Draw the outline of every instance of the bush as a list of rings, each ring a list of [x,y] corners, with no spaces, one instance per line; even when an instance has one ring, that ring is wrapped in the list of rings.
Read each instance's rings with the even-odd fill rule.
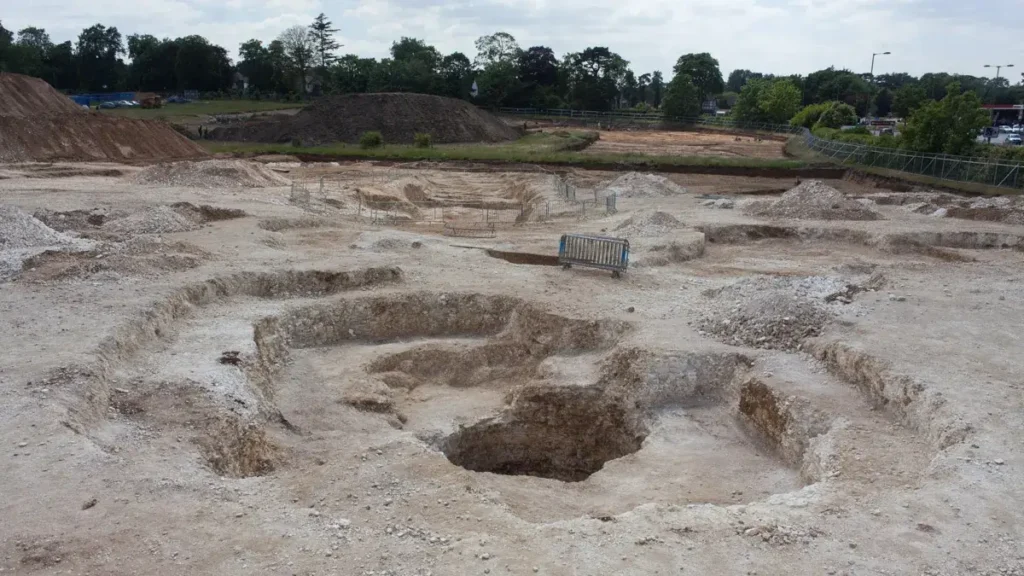
[[[302,143],[301,139],[296,137],[292,139],[291,144],[294,147],[301,147]]]
[[[791,126],[801,126],[810,129],[816,125],[821,116],[829,108],[829,103],[820,103],[818,104],[812,104],[805,107],[790,120]]]
[[[379,131],[370,131],[363,134],[360,139],[360,147],[364,149],[373,149],[382,147],[384,143],[382,135]]]
[[[825,109],[815,125],[831,128],[839,128],[856,124],[858,120],[856,110],[851,106],[847,104],[839,102],[831,102],[826,110]]]
[[[414,136],[414,143],[417,148],[431,148],[431,135],[424,133],[415,133]]]
[[[862,125],[858,125],[850,129],[842,131],[846,134],[872,135],[871,131],[867,127]],[[830,126],[831,129],[835,127]]]

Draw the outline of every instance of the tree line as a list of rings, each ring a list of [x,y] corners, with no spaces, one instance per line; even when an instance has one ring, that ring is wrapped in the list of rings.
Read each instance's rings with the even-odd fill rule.
[[[291,27],[269,42],[254,38],[240,45],[238,62],[233,62],[226,49],[196,35],[173,39],[138,33],[123,37],[117,28],[97,24],[83,30],[76,40],[54,44],[43,28],[27,27],[14,33],[0,26],[0,70],[38,76],[63,91],[147,91],[168,93],[189,90],[253,97],[304,98],[310,95],[390,91],[427,93],[467,99],[489,106],[589,109],[659,109],[672,117],[699,114],[702,102],[715,99],[721,109],[737,106],[741,92],[750,82],[780,103],[794,87],[803,106],[834,101],[850,104],[861,117],[869,114],[906,116],[924,101],[942,99],[952,81],[979,96],[984,103],[1014,104],[1024,101],[1024,86],[1001,79],[933,73],[917,77],[902,72],[874,76],[830,68],[808,74],[782,77],[740,69],[723,78],[718,62],[708,53],[683,55],[677,60],[668,83],[660,71],[636,73],[625,58],[606,47],[594,46],[559,57],[546,46],[521,47],[511,34],[500,32],[477,39],[473,59],[461,52],[444,54],[422,40],[403,37],[392,44],[389,57],[378,59],[349,54],[341,55],[335,27],[323,13],[308,26]],[[759,113],[762,118],[781,115]],[[474,80],[479,91],[473,96]]]

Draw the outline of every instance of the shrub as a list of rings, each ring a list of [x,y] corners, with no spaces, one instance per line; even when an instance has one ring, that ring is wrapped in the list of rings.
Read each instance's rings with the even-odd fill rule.
[[[847,104],[839,102],[831,102],[821,115],[816,124],[819,126],[831,128],[839,128],[856,124],[858,120],[856,110],[851,106]]]
[[[382,135],[379,131],[368,131],[363,134],[360,139],[360,147],[364,149],[373,149],[382,147],[384,143]]]
[[[821,116],[829,108],[829,103],[820,103],[818,104],[812,104],[805,107],[790,120],[791,126],[801,126],[810,129],[816,125]]]
[[[431,147],[431,135],[424,133],[415,133],[414,136],[414,143],[417,148],[427,148]]]
[[[300,147],[302,146],[302,142],[300,138],[297,137],[292,139],[291,144],[294,147]]]

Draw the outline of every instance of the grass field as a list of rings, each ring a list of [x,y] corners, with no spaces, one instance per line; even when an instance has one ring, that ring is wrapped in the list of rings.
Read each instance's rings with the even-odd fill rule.
[[[212,101],[199,101],[186,104],[166,104],[160,109],[123,108],[99,111],[106,114],[133,118],[148,119],[161,119],[174,122],[183,122],[203,116],[213,115],[271,111],[276,110],[300,108],[306,104],[298,102],[291,103],[285,102],[241,100],[216,100]]]
[[[303,154],[327,157],[381,159],[413,161],[422,160],[453,161],[496,161],[503,162],[602,165],[612,166],[625,165],[644,167],[671,166],[706,166],[739,167],[759,169],[798,169],[808,167],[808,163],[801,160],[678,156],[654,156],[646,154],[584,154],[578,151],[586,137],[583,132],[559,136],[551,133],[534,133],[512,142],[499,144],[458,144],[419,148],[409,145],[388,145],[374,149],[363,149],[356,145],[337,144],[317,147],[297,147],[287,144],[240,143],[204,141],[200,143],[211,152],[245,155],[272,154]]]

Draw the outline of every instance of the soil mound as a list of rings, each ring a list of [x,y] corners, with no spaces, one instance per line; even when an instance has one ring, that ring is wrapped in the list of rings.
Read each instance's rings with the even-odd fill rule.
[[[681,222],[670,214],[660,211],[655,211],[638,214],[627,219],[614,229],[619,235],[635,236],[663,236],[672,232],[682,226]]]
[[[290,185],[290,181],[262,164],[238,160],[208,160],[199,162],[186,161],[160,164],[149,167],[136,174],[132,179],[135,184],[191,187],[198,188],[259,188]]]
[[[609,196],[613,194],[621,198],[639,198],[665,196],[684,194],[686,190],[665,177],[652,174],[643,174],[636,172],[630,172],[619,177],[607,185],[603,190],[603,196]]]
[[[109,232],[126,235],[145,234],[155,234],[193,231],[202,227],[202,223],[197,222],[182,211],[169,206],[158,206],[145,209],[122,218],[111,221],[104,225],[103,229]]]
[[[226,141],[286,143],[298,140],[306,147],[334,143],[357,143],[364,132],[380,131],[386,144],[411,144],[416,133],[430,133],[433,143],[482,142],[497,142],[515,139],[520,133],[493,115],[464,101],[432,95],[401,93],[381,93],[377,94],[353,94],[322,98],[293,116],[281,116],[251,120],[241,124],[213,129],[210,138]]]
[[[155,160],[201,157],[205,155],[203,149],[180,134],[163,122],[115,117],[84,110],[56,91],[43,80],[16,74],[1,74],[0,79],[0,162],[49,161],[57,160],[96,161]]]
[[[39,79],[17,74],[0,74],[0,116],[6,116],[24,118],[32,118],[40,116],[83,113],[82,109],[67,97],[55,90],[47,83]]]
[[[780,199],[767,203],[755,203],[748,206],[747,214],[775,218],[825,220],[879,220],[880,216],[862,204],[847,198],[838,190],[818,180],[811,180],[802,183],[787,192]]]

